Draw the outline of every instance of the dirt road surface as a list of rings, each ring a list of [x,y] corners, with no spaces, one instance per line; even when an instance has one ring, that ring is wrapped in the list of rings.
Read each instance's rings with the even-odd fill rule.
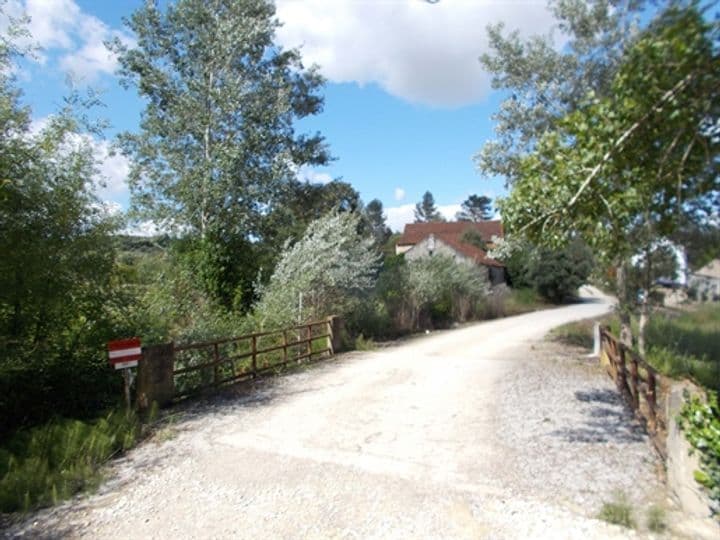
[[[296,373],[256,383],[253,390],[189,406],[159,434],[110,467],[108,482],[97,492],[36,515],[5,533],[9,537],[137,538],[621,538],[633,533],[594,519],[602,503],[617,489],[627,492],[639,509],[650,503],[658,488],[653,450],[594,361],[569,358],[540,340],[553,327],[572,320],[601,315],[611,307],[603,301],[594,301],[435,333],[375,351],[347,354]]]

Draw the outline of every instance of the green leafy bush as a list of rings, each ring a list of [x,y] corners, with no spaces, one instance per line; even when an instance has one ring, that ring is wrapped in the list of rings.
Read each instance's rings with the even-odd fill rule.
[[[530,288],[535,290],[547,300],[554,303],[560,303],[575,295],[578,289],[589,277],[593,268],[593,256],[591,251],[583,242],[576,240],[561,249],[553,249],[538,247],[525,243],[513,246],[509,245],[500,249],[514,288]]]
[[[686,400],[677,418],[678,425],[685,433],[687,439],[700,458],[700,470],[694,472],[696,481],[706,488],[714,505],[713,511],[717,516],[720,511],[720,410],[717,393],[709,391],[705,402],[697,395],[690,397],[686,396]]]

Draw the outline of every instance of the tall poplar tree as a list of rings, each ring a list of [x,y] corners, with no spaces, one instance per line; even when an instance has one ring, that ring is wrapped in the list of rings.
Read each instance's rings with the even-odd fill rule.
[[[324,81],[315,69],[305,69],[298,50],[283,50],[274,43],[276,21],[274,4],[267,0],[179,0],[161,8],[156,1],[149,0],[125,22],[137,38],[136,45],[126,46],[117,40],[110,45],[118,55],[122,80],[126,86],[135,86],[145,104],[138,133],[123,133],[119,143],[133,162],[129,180],[135,216],[153,220],[165,227],[198,239],[209,290],[227,299],[232,296],[231,288],[241,282],[246,286],[255,276],[229,276],[227,270],[242,268],[258,258],[253,255],[236,261],[237,252],[252,253],[262,248],[263,224],[301,164],[324,164],[330,159],[321,135],[296,135],[294,121],[321,111],[323,100],[319,92]]]

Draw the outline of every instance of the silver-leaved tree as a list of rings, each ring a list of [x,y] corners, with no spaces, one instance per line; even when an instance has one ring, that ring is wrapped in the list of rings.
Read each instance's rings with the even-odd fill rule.
[[[311,223],[302,239],[292,246],[286,244],[284,253],[267,285],[262,289],[261,298],[256,308],[255,313],[262,326],[279,326],[299,320],[315,319],[327,315],[345,315],[374,287],[380,262],[380,256],[374,248],[374,237],[361,235],[361,215],[352,211],[330,214]]]
[[[125,22],[137,39],[131,46],[117,40],[108,45],[117,53],[123,84],[135,87],[145,104],[138,133],[124,133],[120,138],[121,149],[133,160],[129,179],[135,216],[151,220],[195,242],[191,251],[209,293],[228,299],[237,293],[232,289],[255,278],[258,250],[266,247],[263,225],[294,178],[299,165],[327,163],[329,156],[322,136],[297,134],[294,127],[295,120],[320,112],[323,101],[318,92],[324,82],[315,69],[305,69],[298,50],[282,50],[274,41],[277,25],[274,4],[267,0],[179,0],[161,7],[154,1],[147,2]],[[247,267],[252,277],[242,274]]]

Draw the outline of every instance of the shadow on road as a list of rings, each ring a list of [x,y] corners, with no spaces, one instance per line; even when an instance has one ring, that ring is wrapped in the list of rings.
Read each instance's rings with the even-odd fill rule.
[[[555,430],[551,434],[571,443],[601,443],[614,442],[618,443],[639,442],[643,441],[646,436],[645,428],[637,420],[617,392],[607,389],[598,389],[596,390],[575,392],[575,398],[580,402],[578,406],[582,407],[586,418],[582,426],[578,427]]]

